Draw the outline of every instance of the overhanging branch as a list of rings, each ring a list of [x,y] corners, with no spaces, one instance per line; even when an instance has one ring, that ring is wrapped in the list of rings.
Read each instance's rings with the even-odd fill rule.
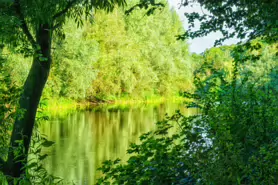
[[[154,10],[156,9],[165,7],[165,4],[163,3],[155,3],[154,1],[150,0],[145,0],[147,1],[143,1],[133,6],[127,10],[125,12],[126,15],[130,15],[136,8],[145,9],[149,9],[146,12],[146,13],[148,16],[152,14],[153,14]]]
[[[73,7],[78,1],[79,0],[73,0],[69,2],[65,8],[53,16],[53,20],[54,20],[62,16],[67,13],[69,9]]]
[[[13,5],[16,13],[16,15],[19,19],[21,21],[21,25],[20,26],[24,33],[27,37],[28,40],[31,44],[34,49],[36,48],[36,44],[35,40],[30,32],[30,31],[24,18],[24,15],[22,14],[19,0],[15,0]]]

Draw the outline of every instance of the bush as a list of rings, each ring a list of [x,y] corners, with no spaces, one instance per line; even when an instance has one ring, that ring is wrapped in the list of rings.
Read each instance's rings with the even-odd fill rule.
[[[206,66],[202,66],[203,70],[196,71],[195,78],[195,84],[198,90],[193,94],[185,93],[186,96],[194,100],[187,107],[198,107],[203,114],[186,117],[179,112],[170,117],[166,116],[165,120],[157,123],[157,130],[141,135],[141,144],[132,144],[128,151],[131,156],[127,162],[123,163],[119,160],[111,161],[106,161],[100,169],[103,173],[97,184],[206,184],[210,185],[214,184],[218,185],[227,184],[262,184],[274,185],[278,183],[278,124],[277,75],[273,75],[277,70],[277,66],[264,74],[264,83],[258,80],[254,82],[253,77],[251,73],[243,73],[234,66],[234,77],[232,81],[227,78],[227,73],[223,70],[215,68],[209,64],[210,75],[208,77]]]

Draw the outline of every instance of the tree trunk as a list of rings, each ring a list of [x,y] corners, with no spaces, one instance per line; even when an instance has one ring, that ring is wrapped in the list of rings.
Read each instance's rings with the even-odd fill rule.
[[[25,173],[25,166],[27,163],[29,147],[31,142],[32,132],[34,127],[36,114],[37,110],[43,90],[50,72],[51,58],[51,32],[48,24],[42,24],[40,28],[36,31],[36,42],[40,48],[37,48],[35,54],[33,58],[33,62],[26,81],[25,82],[22,94],[19,102],[20,108],[18,111],[19,115],[16,120],[14,126],[11,138],[10,144],[10,148],[8,158],[5,169],[5,174],[12,177],[19,177]]]

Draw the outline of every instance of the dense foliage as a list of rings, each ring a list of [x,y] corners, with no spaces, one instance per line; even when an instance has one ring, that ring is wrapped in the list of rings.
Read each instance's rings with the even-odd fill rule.
[[[9,149],[10,135],[12,131],[14,121],[16,117],[20,116],[20,111],[15,111],[18,107],[18,100],[20,96],[21,91],[17,84],[12,80],[13,73],[10,69],[9,63],[7,60],[1,48],[0,53],[0,158],[4,160],[7,159]],[[33,184],[52,184],[56,183],[59,179],[52,176],[48,174],[46,170],[42,166],[42,162],[46,155],[41,154],[41,150],[43,146],[50,146],[54,143],[49,141],[44,137],[40,135],[36,127],[33,135],[32,142],[32,148],[29,153],[29,164],[24,167],[27,169],[25,176],[18,179],[11,179],[7,176],[4,176],[2,172],[0,172],[0,184],[8,184],[8,182],[15,184],[30,184],[30,179]],[[43,114],[39,114],[37,118],[38,123],[44,118]],[[0,165],[1,171],[4,171],[4,166]],[[1,160],[1,164],[5,163]]]
[[[172,95],[187,90],[184,96],[192,100],[186,106],[200,109],[202,114],[186,117],[178,112],[157,124],[157,130],[141,136],[141,144],[132,144],[128,152],[131,156],[127,162],[122,163],[118,160],[105,162],[102,168],[103,176],[97,184],[257,184],[278,185],[278,138],[278,119],[277,18],[277,0],[261,1],[257,0],[249,1],[223,0],[219,1],[201,0],[197,1],[211,13],[202,15],[194,13],[186,15],[191,25],[190,30],[178,38],[199,37],[218,30],[224,35],[216,44],[233,37],[249,39],[245,44],[215,48],[206,51],[201,55],[189,55],[187,45],[183,40],[176,41],[175,36],[184,32],[178,16],[166,6],[165,9],[155,9],[164,5],[151,0],[129,1],[127,12],[120,7],[126,5],[124,0],[98,1],[81,0],[63,1],[10,0],[0,2],[0,83],[0,180],[10,184],[55,183],[55,178],[48,175],[40,163],[47,156],[39,154],[42,146],[51,146],[53,143],[40,136],[36,129],[35,118],[44,87],[46,86],[43,96],[49,99],[60,98],[91,101],[113,99],[125,97],[138,97],[145,98],[155,95]],[[195,20],[201,21],[200,30],[191,31]],[[188,5],[192,1],[183,1],[184,5]],[[233,28],[229,32],[224,28]],[[192,81],[194,69],[194,87]],[[137,7],[142,10],[134,11]]]
[[[187,117],[178,112],[172,116],[168,116],[162,121],[157,123],[157,130],[141,135],[141,144],[132,144],[127,152],[132,155],[127,162],[113,161],[106,161],[101,169],[105,176],[99,179],[98,184],[142,184],[263,184],[274,185],[278,183],[278,165],[277,157],[278,147],[277,143],[278,139],[278,111],[277,107],[278,103],[277,97],[278,93],[277,84],[277,56],[271,46],[266,46],[263,50],[264,54],[259,61],[249,61],[250,63],[242,64],[234,86],[234,80],[229,79],[229,72],[225,70],[225,66],[221,68],[217,65],[217,59],[207,61],[208,56],[212,56],[215,51],[219,51],[219,56],[223,55],[228,51],[225,47],[221,49],[214,48],[204,54],[204,62],[200,69],[196,71],[194,82],[197,88],[195,93],[185,93],[185,96],[194,99],[187,107],[197,107],[203,112],[199,115]]]
[[[0,140],[0,156],[2,159],[6,157],[5,154],[7,154],[7,150],[8,150],[7,146],[9,142],[9,135],[6,133],[10,133],[12,126],[14,116],[15,112],[15,106],[16,106],[20,90],[13,84],[11,80],[11,76],[5,65],[6,64],[4,59],[2,56],[2,48],[0,51],[0,105]],[[3,167],[1,166],[0,166],[1,169]]]
[[[83,28],[75,28],[73,20],[68,20],[64,27],[65,36],[65,40],[56,39],[54,45],[52,70],[44,94],[45,98],[60,98],[78,100],[86,100],[113,99],[125,97],[134,98],[143,98],[152,96],[175,95],[182,91],[189,90],[192,86],[192,67],[193,67],[186,42],[182,41],[177,41],[175,36],[184,32],[182,25],[177,14],[166,6],[163,10],[156,10],[152,16],[146,16],[144,10],[133,12],[130,16],[125,16],[124,11],[120,8],[116,8],[111,14],[106,14],[105,11],[95,11],[94,20],[84,22]],[[21,86],[26,78],[30,67],[31,62],[29,58],[22,60],[22,55],[18,54],[13,54],[8,57],[8,64],[13,74],[12,79],[15,83]],[[22,62],[18,63],[19,57]]]
[[[60,2],[53,6],[57,2],[42,3],[37,4],[33,1],[22,1],[13,2],[5,1],[0,4],[1,13],[0,20],[4,26],[0,35],[1,39],[1,89],[1,121],[1,140],[1,159],[0,163],[1,171],[8,177],[14,177],[18,184],[17,178],[21,179],[20,183],[31,181],[36,184],[49,178],[38,161],[32,162],[28,158],[36,158],[40,161],[47,156],[40,156],[41,145],[47,145],[48,141],[37,134],[35,120],[38,105],[44,85],[49,77],[43,97],[48,99],[59,98],[78,100],[88,100],[93,101],[101,99],[113,99],[121,97],[138,97],[142,98],[155,95],[173,95],[190,87],[190,63],[187,45],[184,41],[176,41],[175,35],[184,31],[177,15],[167,7],[150,16],[145,16],[145,10],[138,11],[136,15],[126,17],[123,10],[118,6],[113,10],[115,4],[123,5],[123,1],[110,1],[106,3],[92,1],[84,2],[78,1],[66,2]],[[130,2],[129,8],[136,6],[136,2]],[[107,11],[112,11],[111,15],[106,15]],[[9,184],[14,178],[8,178]],[[80,2],[85,10],[79,7]],[[31,142],[32,132],[34,142]],[[152,34],[151,40],[147,37]],[[87,19],[83,18],[84,12]],[[90,12],[94,6],[94,12]],[[163,26],[166,20],[167,26]],[[165,18],[164,22],[160,17]],[[189,82],[184,85],[184,81]],[[78,27],[83,24],[82,28]],[[31,11],[33,7],[35,11]]]
[[[48,1],[26,0],[0,1],[0,18],[1,28],[0,37],[2,42],[1,49],[3,44],[10,46],[14,49],[20,51],[26,55],[32,56],[33,59],[31,67],[23,85],[18,107],[16,109],[16,115],[10,138],[10,142],[8,150],[8,155],[7,159],[1,158],[0,163],[3,173],[7,176],[11,177],[10,182],[13,178],[17,179],[25,175],[27,171],[28,157],[33,131],[35,127],[36,116],[43,90],[48,79],[52,63],[52,53],[54,36],[59,37],[63,36],[63,26],[68,17],[73,19],[78,26],[82,24],[82,18],[84,14],[86,18],[90,17],[93,9],[102,9],[108,12],[113,10],[116,5],[121,6],[126,5],[124,0],[101,1],[81,0],[74,0],[70,1],[64,0],[57,1],[53,0]]]
[[[227,39],[232,38],[246,39],[250,40],[255,39],[259,37],[270,43],[274,43],[278,41],[278,25],[277,21],[278,15],[277,8],[278,10],[278,4],[277,0],[220,0],[216,1],[210,0],[182,0],[182,5],[186,6],[191,5],[197,2],[206,10],[208,10],[208,13],[199,14],[195,12],[193,13],[184,13],[189,22],[189,30],[180,38],[187,37],[199,37],[204,36],[211,32],[220,31],[224,37],[218,39],[215,43],[218,44]],[[200,28],[196,30],[195,28],[196,21],[200,22]]]
[[[158,95],[167,95],[177,93],[191,86],[182,82],[190,81],[191,77],[190,66],[191,68],[187,43],[176,41],[175,35],[183,32],[181,23],[177,15],[166,7],[163,11],[156,11],[152,16],[146,16],[143,11],[139,11],[133,12],[129,17],[124,17],[122,12],[117,12],[105,16],[96,14],[96,25],[92,29],[88,29],[87,35],[92,38],[95,38],[100,44],[101,51],[100,56],[100,60],[93,65],[99,72],[96,79],[92,85],[91,95],[130,96],[142,97],[155,94]],[[107,23],[110,27],[106,27]]]

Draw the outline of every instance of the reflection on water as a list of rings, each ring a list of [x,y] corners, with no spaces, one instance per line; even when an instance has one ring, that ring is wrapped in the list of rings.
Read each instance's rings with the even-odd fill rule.
[[[155,121],[162,120],[166,113],[171,115],[175,110],[179,109],[184,113],[190,113],[181,105],[166,103],[168,104],[154,105],[150,105],[133,108],[132,107],[121,109],[114,108],[112,109],[104,109],[71,113],[65,116],[53,118],[49,121],[41,125],[41,133],[47,135],[49,140],[54,141],[55,145],[45,151],[51,156],[45,160],[45,168],[53,175],[61,177],[68,182],[73,182],[76,184],[93,184],[99,174],[97,171],[103,161],[108,159],[125,158],[126,157],[126,150],[131,142],[138,142],[138,136],[155,128]]]

